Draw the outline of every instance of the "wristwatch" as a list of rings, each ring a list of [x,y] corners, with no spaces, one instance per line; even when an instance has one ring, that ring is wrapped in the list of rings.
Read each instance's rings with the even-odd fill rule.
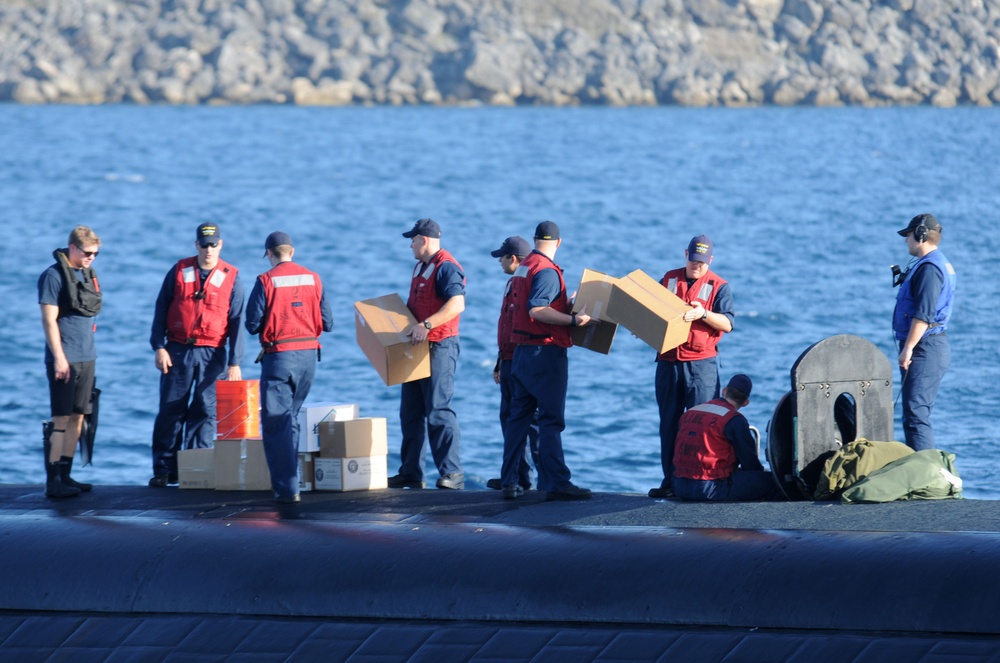
[[[432,329],[432,325],[429,320],[425,320],[422,324],[427,330],[431,330]]]

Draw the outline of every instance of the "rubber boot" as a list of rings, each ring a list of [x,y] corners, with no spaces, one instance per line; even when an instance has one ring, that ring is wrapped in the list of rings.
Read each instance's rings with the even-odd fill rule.
[[[53,427],[51,422],[47,421],[43,423],[43,449],[46,472],[46,485],[45,496],[51,498],[64,498],[73,497],[80,494],[81,491],[77,488],[69,486],[63,483],[61,477],[61,462],[49,462],[49,456],[51,449],[51,441],[50,439]]]
[[[73,457],[68,457],[62,456],[60,462],[61,480],[65,485],[79,489],[82,492],[89,492],[94,486],[90,483],[80,482],[75,480],[70,476],[72,469],[73,461]]]
[[[46,462],[46,468],[47,480],[45,493],[48,498],[64,498],[73,497],[79,495],[81,491],[77,488],[69,486],[63,483],[60,476],[61,470],[61,462]]]

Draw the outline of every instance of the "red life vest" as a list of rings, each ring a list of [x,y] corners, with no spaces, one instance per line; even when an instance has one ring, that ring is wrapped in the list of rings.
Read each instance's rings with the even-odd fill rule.
[[[716,399],[687,410],[682,416],[679,423],[679,430],[675,443],[673,463],[675,476],[688,479],[709,480],[728,478],[737,467],[738,461],[732,445],[725,436],[725,426],[739,412],[724,399]]]
[[[530,317],[528,303],[534,278],[540,271],[553,268],[559,277],[560,293],[548,306],[557,311],[568,314],[570,310],[562,270],[546,255],[536,250],[526,256],[512,277],[511,294],[514,306],[512,339],[516,344],[535,345],[555,345],[565,348],[573,346],[569,326],[552,325],[540,322]]]
[[[259,337],[265,353],[299,350],[319,349],[318,339],[323,330],[321,309],[322,283],[317,274],[291,261],[281,262],[259,277],[263,288],[266,304],[266,311]]]
[[[201,274],[196,257],[188,257],[177,262],[173,297],[167,311],[166,336],[171,341],[198,346],[219,347],[225,343],[228,327],[231,296],[238,269],[220,259],[203,284],[201,280]]]
[[[684,267],[666,272],[660,283],[688,304],[701,303],[704,309],[711,312],[720,288],[728,282],[709,270],[689,287]],[[671,361],[692,361],[713,357],[718,354],[716,347],[723,334],[721,330],[716,330],[700,319],[692,322],[687,341],[678,347],[660,355],[657,359]]]
[[[439,265],[444,262],[449,262],[455,265],[459,270],[463,271],[461,266],[448,251],[440,248],[427,263],[418,262],[414,269],[407,306],[416,318],[418,322],[422,322],[442,308],[448,300],[438,295],[436,287],[436,281]],[[446,338],[459,335],[460,314],[429,331],[428,336],[428,342],[437,342]]]
[[[512,295],[513,277],[507,282],[502,303],[500,315],[498,323],[498,345],[501,359],[506,360],[512,360],[516,342],[512,339],[514,311],[515,305]]]

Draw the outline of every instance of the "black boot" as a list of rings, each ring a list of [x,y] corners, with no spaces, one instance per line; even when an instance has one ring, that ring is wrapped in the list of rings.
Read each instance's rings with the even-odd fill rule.
[[[80,489],[64,484],[61,479],[61,462],[46,462],[46,468],[47,480],[45,493],[48,498],[65,498],[77,496],[81,493]]]
[[[43,449],[47,480],[45,493],[48,498],[64,498],[76,496],[81,492],[80,489],[64,484],[61,478],[61,462],[50,462],[49,457],[51,449],[51,443],[50,438],[53,431],[53,427],[51,422],[43,422]]]
[[[62,456],[60,463],[60,478],[65,485],[79,489],[82,492],[87,492],[94,488],[92,484],[73,480],[70,475],[73,463],[73,457],[68,457]]]

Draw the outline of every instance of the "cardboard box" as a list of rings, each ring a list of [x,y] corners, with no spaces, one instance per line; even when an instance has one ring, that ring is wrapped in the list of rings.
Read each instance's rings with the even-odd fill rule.
[[[333,491],[348,491],[387,488],[387,456],[383,455],[378,456],[351,458],[326,458],[320,457],[315,459],[315,480],[314,485],[316,490]]]
[[[387,418],[362,418],[353,420],[325,422],[319,423],[320,437],[320,458],[337,458],[387,455]]]
[[[318,457],[318,452],[308,452],[304,453],[300,452],[298,455],[298,466],[299,488],[300,492],[309,492],[314,490],[315,459]]]
[[[664,287],[657,281],[640,270],[635,270],[612,285],[612,292],[608,307],[608,314],[616,321],[660,353],[673,349],[687,340],[691,323],[683,320],[684,313],[692,307]]]
[[[355,302],[357,343],[387,386],[422,379],[430,376],[429,344],[412,345],[405,331],[417,322],[399,295],[395,293],[372,299]]]
[[[214,466],[214,449],[210,448],[181,450],[177,452],[177,458],[179,485],[179,489],[214,489],[215,485]]]
[[[340,404],[320,402],[311,402],[303,405],[300,411],[298,419],[299,431],[299,440],[298,449],[300,453],[320,451],[319,428],[319,423],[325,421],[339,421],[357,418],[359,414],[359,404]]]
[[[585,305],[587,314],[602,321],[599,325],[571,328],[571,335],[574,345],[604,354],[609,353],[618,327],[617,323],[609,316],[607,311],[614,283],[619,279],[597,271],[585,269],[582,276],[572,311],[577,314]]]
[[[216,440],[214,450],[215,490],[270,491],[272,488],[262,440],[256,439],[243,439],[241,440]]]

